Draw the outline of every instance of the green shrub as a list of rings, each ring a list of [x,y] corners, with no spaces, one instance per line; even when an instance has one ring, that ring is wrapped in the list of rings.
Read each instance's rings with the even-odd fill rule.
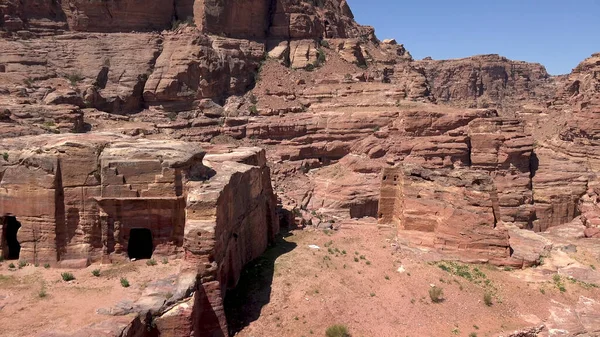
[[[168,264],[168,260],[166,257],[162,259],[162,264]]]
[[[70,82],[72,86],[74,86],[78,83],[82,81],[85,78],[79,73],[73,73],[69,74],[66,74],[65,77]]]
[[[4,257],[0,255],[0,263],[4,262]]]
[[[130,284],[129,282],[126,278],[122,277],[120,279],[120,283],[122,287],[127,288],[131,285]]]
[[[9,154],[6,152],[4,152],[2,156],[5,161],[8,161],[9,159]]]
[[[329,337],[349,337],[351,336],[349,332],[348,333],[348,328],[344,325],[333,325],[329,327],[328,327],[326,331],[326,336]]]
[[[71,273],[67,272],[63,272],[65,273],[61,273],[62,280],[67,282],[70,281],[75,280],[75,276]]]
[[[433,303],[441,303],[443,300],[443,289],[440,287],[434,286],[429,289],[429,294],[430,298]]]
[[[250,115],[253,116],[258,115],[258,110],[256,105],[251,105],[248,109]]]
[[[45,270],[46,269],[50,268],[50,264],[49,263],[45,263],[44,266]]]
[[[20,269],[26,266],[27,266],[27,262],[23,260],[20,260],[18,263],[18,268]]]
[[[40,298],[44,298],[47,297],[47,293],[45,284],[42,284],[41,288],[38,293],[38,297]]]
[[[318,48],[317,51],[317,66],[324,64],[326,61],[326,55],[322,48]]]
[[[330,48],[330,45],[328,41],[326,40],[321,40],[320,43],[321,46],[326,48]]]
[[[491,293],[487,292],[484,295],[484,302],[487,306],[491,306],[493,304],[492,297]]]
[[[10,268],[8,269],[14,269],[17,267],[13,264],[15,263],[10,263],[8,267]]]
[[[101,273],[100,269],[96,269],[91,272],[93,276],[98,277],[99,277]]]
[[[469,334],[469,337],[477,337],[477,333],[473,332]]]
[[[156,266],[157,264],[157,262],[153,259],[149,259],[151,260],[147,260],[146,263],[149,266]]]

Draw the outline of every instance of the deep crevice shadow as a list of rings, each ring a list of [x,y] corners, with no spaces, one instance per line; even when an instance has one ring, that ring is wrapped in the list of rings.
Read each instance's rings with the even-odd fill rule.
[[[242,271],[239,283],[236,288],[228,291],[225,299],[224,304],[230,335],[234,335],[246,327],[252,322],[258,319],[264,306],[270,302],[272,284],[275,271],[275,261],[281,256],[290,252],[296,248],[297,244],[286,240],[285,238],[293,235],[287,231],[279,234],[275,241],[275,245],[267,249],[263,255],[248,264]]]
[[[539,158],[538,158],[536,153],[534,151],[531,155],[530,160],[530,176],[532,180],[535,177],[536,173],[539,168]]]

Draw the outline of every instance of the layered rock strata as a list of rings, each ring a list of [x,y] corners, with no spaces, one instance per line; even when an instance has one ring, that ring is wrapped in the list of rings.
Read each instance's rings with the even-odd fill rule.
[[[192,312],[176,316],[178,320],[187,319],[191,324],[187,327],[198,336],[213,336],[216,332],[228,335],[222,302],[227,289],[236,286],[243,265],[261,254],[279,230],[275,198],[271,186],[269,169],[266,165],[265,152],[257,147],[207,155],[198,145],[183,142],[135,140],[121,135],[102,133],[98,134],[21,137],[2,142],[4,156],[0,165],[0,212],[2,220],[2,239],[0,250],[5,258],[68,267],[84,267],[93,262],[112,262],[130,258],[160,258],[183,259],[182,275],[191,275],[194,297],[189,293],[178,300],[189,302]],[[182,327],[177,327],[177,332],[171,331],[169,318],[164,318],[160,327],[163,336],[180,336]],[[151,311],[151,315],[163,315],[170,305],[167,297]]]

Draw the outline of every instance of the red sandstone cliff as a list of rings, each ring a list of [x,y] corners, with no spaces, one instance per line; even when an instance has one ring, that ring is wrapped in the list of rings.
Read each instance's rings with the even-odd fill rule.
[[[330,228],[336,221],[364,217],[397,226],[399,238],[468,259],[520,266],[538,263],[541,252],[528,249],[531,241],[524,230],[542,231],[575,220],[586,226],[588,235],[596,235],[600,224],[598,166],[599,58],[597,54],[582,62],[569,76],[550,77],[542,66],[491,55],[455,60],[413,60],[409,52],[394,40],[377,41],[372,28],[357,25],[346,1],[229,0],[91,1],[12,0],[0,2],[0,132],[0,186],[5,186],[0,212],[23,218],[23,254],[29,258],[53,262],[124,257],[123,246],[103,244],[112,236],[91,224],[102,214],[119,214],[123,201],[110,198],[140,197],[147,192],[163,198],[173,191],[175,199],[136,208],[155,209],[159,218],[169,218],[169,210],[190,211],[173,217],[175,223],[185,222],[170,242],[165,238],[158,251],[187,259],[197,293],[156,307],[157,327],[165,337],[196,331],[201,337],[227,332],[221,300],[227,288],[236,285],[242,265],[259,255],[277,230],[274,208],[277,202],[271,183],[283,208],[298,215],[296,222]],[[183,202],[170,172],[178,168],[154,157],[163,153],[181,152],[193,159],[186,144],[191,141],[225,146],[205,157],[204,165],[218,172],[207,186],[191,178],[185,185],[189,193]],[[130,145],[121,143],[114,150],[49,133],[89,133],[94,138],[100,130],[151,140],[154,153],[125,165]],[[244,144],[266,148],[232,155],[229,148]],[[16,197],[33,201],[18,214],[14,211]],[[176,150],[157,144],[178,139]],[[89,191],[96,205],[77,191]],[[210,324],[202,324],[197,318],[211,316]],[[39,148],[31,146],[30,139],[40,143]],[[60,140],[45,147],[41,142]]]

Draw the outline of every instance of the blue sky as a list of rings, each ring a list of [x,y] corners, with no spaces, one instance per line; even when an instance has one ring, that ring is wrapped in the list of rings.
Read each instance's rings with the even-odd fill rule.
[[[552,75],[568,73],[580,62],[595,52],[600,52],[600,0],[413,0],[348,0],[356,19],[360,24],[374,26],[379,39],[394,38],[408,49],[416,60],[430,55],[435,59],[457,58],[480,54],[499,54],[512,59],[542,63]]]

